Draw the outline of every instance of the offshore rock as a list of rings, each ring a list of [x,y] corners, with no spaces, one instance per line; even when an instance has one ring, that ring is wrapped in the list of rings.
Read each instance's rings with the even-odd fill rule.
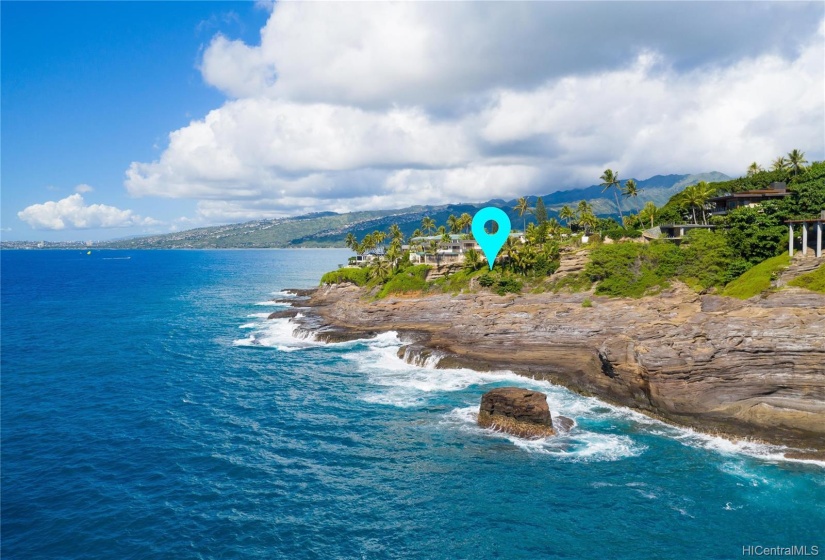
[[[490,427],[523,438],[540,438],[550,436],[555,434],[550,413],[545,394],[525,389],[513,387],[495,388],[482,396],[477,423],[482,427]]]

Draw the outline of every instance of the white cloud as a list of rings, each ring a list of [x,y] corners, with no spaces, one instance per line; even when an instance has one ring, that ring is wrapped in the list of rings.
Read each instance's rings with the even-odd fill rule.
[[[330,3],[284,2],[275,5],[257,46],[217,36],[205,51],[201,67],[204,79],[234,99],[169,135],[169,145],[155,162],[132,162],[125,183],[130,195],[197,199],[199,221],[222,221],[274,217],[319,210],[336,211],[507,198],[593,184],[606,166],[619,170],[622,177],[717,170],[738,176],[753,159],[764,162],[795,147],[805,150],[809,160],[825,158],[825,100],[823,7],[806,4],[670,3],[607,3],[596,9],[590,3]]]
[[[74,194],[58,201],[49,201],[42,204],[34,204],[17,213],[20,219],[36,229],[60,230],[67,229],[111,228],[150,225],[154,225],[159,222],[151,218],[143,218],[135,214],[130,210],[122,210],[112,206],[97,204],[87,206],[81,194]]]
[[[83,194],[91,192],[95,191],[93,190],[95,189],[91,186],[86,184],[80,184],[75,187],[75,192]]]

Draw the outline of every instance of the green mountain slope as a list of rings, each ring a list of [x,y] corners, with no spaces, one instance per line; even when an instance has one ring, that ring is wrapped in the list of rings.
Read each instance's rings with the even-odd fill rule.
[[[496,200],[475,204],[453,204],[437,206],[418,206],[401,209],[358,212],[341,214],[323,213],[273,220],[262,220],[237,224],[200,228],[181,232],[100,243],[98,247],[117,248],[251,248],[300,247],[342,247],[347,234],[352,233],[360,238],[373,230],[385,230],[393,223],[398,223],[405,235],[409,235],[420,226],[421,219],[426,216],[434,218],[437,224],[443,225],[451,214],[473,213],[485,206],[499,206],[507,212],[514,226],[520,228],[523,220],[513,209],[516,199],[507,201]],[[716,172],[688,175],[658,175],[638,182],[639,194],[634,200],[622,199],[622,212],[639,210],[648,200],[662,206],[675,194],[687,186],[703,180],[710,182],[730,180],[726,175]],[[587,188],[558,191],[542,197],[551,216],[555,216],[564,204],[575,205],[581,200],[588,200],[597,216],[617,215],[612,193],[602,193],[602,187],[595,185]],[[527,199],[534,205],[538,197],[532,196]],[[526,215],[526,221],[530,223],[531,217]]]

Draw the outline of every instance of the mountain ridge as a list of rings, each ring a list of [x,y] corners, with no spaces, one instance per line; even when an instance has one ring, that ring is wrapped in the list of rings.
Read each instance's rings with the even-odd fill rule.
[[[196,228],[179,232],[126,238],[95,243],[96,248],[130,249],[175,248],[278,248],[301,247],[343,247],[346,236],[351,233],[360,238],[373,230],[385,230],[393,223],[397,223],[407,237],[418,228],[423,217],[430,216],[441,226],[450,214],[474,213],[485,206],[498,206],[506,211],[515,227],[532,221],[532,216],[526,215],[522,218],[513,208],[517,202],[515,198],[510,200],[496,199],[481,203],[454,203],[438,205],[418,205],[402,208],[344,213],[316,212],[293,217],[258,220],[232,224]],[[675,194],[690,185],[700,181],[717,182],[731,179],[720,172],[713,171],[704,173],[657,175],[636,182],[640,194],[634,199],[621,199],[622,212],[637,211],[647,202],[652,201],[661,207]],[[604,193],[600,184],[587,187],[555,191],[542,196],[550,217],[557,217],[560,209],[566,204],[573,206],[581,200],[587,200],[592,206],[595,214],[602,217],[617,216],[613,194],[609,192]],[[540,196],[531,195],[526,197],[532,207]],[[22,242],[4,243],[7,248]]]

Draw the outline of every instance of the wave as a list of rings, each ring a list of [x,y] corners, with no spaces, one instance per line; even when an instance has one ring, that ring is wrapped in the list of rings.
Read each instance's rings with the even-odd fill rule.
[[[477,425],[478,406],[455,408],[445,416],[445,422],[459,425],[461,429],[488,436],[506,439],[519,448],[529,453],[537,453],[549,455],[560,460],[580,462],[614,461],[637,456],[643,453],[648,448],[636,442],[628,435],[609,434],[574,428],[569,433],[538,439],[526,439],[513,436],[491,428],[482,428]]]

